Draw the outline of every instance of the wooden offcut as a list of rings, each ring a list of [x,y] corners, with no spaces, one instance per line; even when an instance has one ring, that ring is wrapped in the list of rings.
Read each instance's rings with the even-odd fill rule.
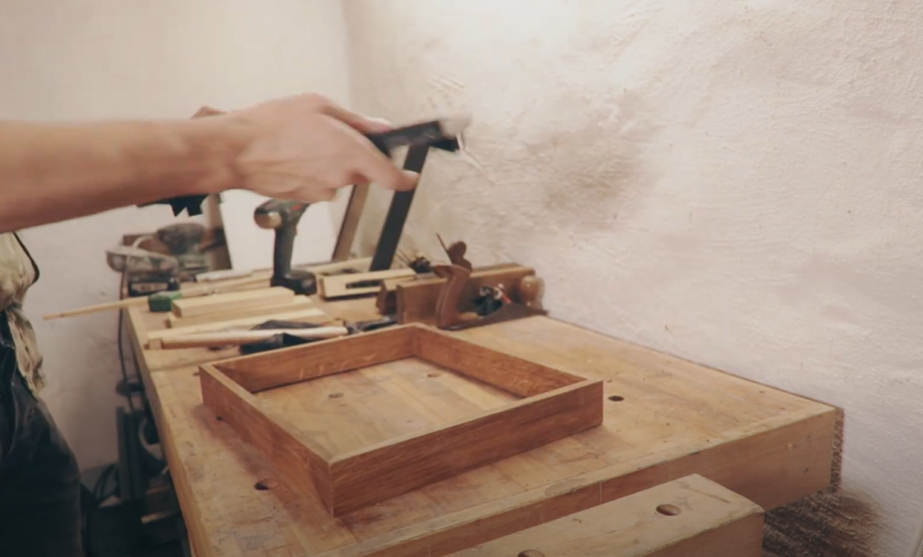
[[[218,311],[190,317],[178,317],[172,314],[168,315],[168,321],[171,328],[188,327],[217,322],[268,316],[315,308],[315,303],[307,296],[298,295],[282,304],[271,304],[248,308],[225,311]]]
[[[567,437],[602,424],[603,411],[603,382],[587,379],[495,350],[486,350],[422,325],[408,325],[346,338],[203,365],[201,373],[202,400],[245,439],[259,448],[291,483],[318,497],[333,516],[340,516]],[[269,412],[253,394],[261,391],[407,358],[423,360],[514,395],[519,400],[494,408],[480,411],[449,424],[432,427],[338,454],[288,423],[285,417]]]
[[[321,340],[348,335],[348,329],[344,327],[317,327],[315,328],[281,329],[268,329],[237,331],[197,333],[163,338],[160,342],[162,349],[177,349],[203,347],[239,346],[268,340],[277,335],[286,335],[308,340]]]
[[[359,296],[373,295],[378,293],[385,281],[396,282],[402,280],[410,281],[416,277],[416,272],[409,268],[403,268],[361,273],[351,273],[318,277],[319,294],[326,299],[332,299]]]
[[[163,340],[165,339],[210,332],[251,328],[270,320],[303,322],[317,324],[322,324],[331,322],[331,317],[319,308],[312,307],[306,309],[291,311],[284,310],[274,314],[220,321],[215,321],[187,327],[178,327],[152,331],[147,335],[148,349],[161,349]]]
[[[292,290],[282,287],[271,287],[252,290],[226,293],[188,299],[184,298],[172,301],[172,311],[175,316],[184,318],[200,316],[206,314],[240,310],[244,309],[289,303],[294,300],[295,294]]]
[[[762,553],[763,509],[751,501],[697,474],[693,474],[575,514],[452,554],[450,557],[558,557],[562,556],[587,557],[760,557]]]

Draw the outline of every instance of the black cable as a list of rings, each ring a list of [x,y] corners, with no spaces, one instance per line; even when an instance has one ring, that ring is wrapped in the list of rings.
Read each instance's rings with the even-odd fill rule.
[[[93,490],[93,495],[96,500],[94,506],[97,507],[110,496],[114,495],[115,491],[111,494],[107,496],[105,494],[105,488],[114,472],[117,476],[117,464],[112,464],[107,466],[100,475],[95,484]]]
[[[123,385],[128,402],[132,417],[135,411],[131,386],[129,380],[125,362],[123,345],[124,313],[124,309],[119,309],[118,328],[118,347],[120,366],[123,379]],[[122,279],[120,285],[119,299],[123,299],[123,294],[127,281],[127,275],[122,272]]]

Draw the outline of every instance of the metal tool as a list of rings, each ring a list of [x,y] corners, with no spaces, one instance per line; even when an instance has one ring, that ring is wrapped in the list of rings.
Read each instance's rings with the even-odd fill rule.
[[[409,147],[403,169],[421,174],[430,148],[434,148],[452,152],[460,151],[463,147],[463,131],[471,124],[471,117],[466,115],[450,118],[446,118],[403,128],[369,138],[384,152],[390,155],[391,150],[403,146]],[[385,270],[391,268],[416,189],[407,191],[395,192],[384,223],[369,270],[374,271]]]
[[[291,264],[297,225],[310,204],[294,201],[270,200],[256,208],[254,216],[259,227],[276,230],[273,265],[274,271],[271,285],[288,287],[300,294],[311,295],[317,293],[317,277],[310,271],[292,268]],[[410,147],[403,169],[421,173],[429,148],[434,148],[456,151],[462,147],[461,133],[470,123],[470,117],[458,117],[437,120],[400,128],[384,133],[368,135],[369,140],[383,153],[390,156],[395,148]],[[370,272],[386,270],[391,268],[413,195],[412,190],[407,192],[396,192],[369,269]]]
[[[179,263],[179,273],[181,281],[191,280],[199,273],[207,272],[209,268],[207,258],[202,249],[202,242],[206,232],[206,226],[196,223],[178,223],[158,229],[156,233],[157,239],[166,246]]]
[[[126,276],[127,288],[129,297],[139,297],[165,291],[174,291],[180,289],[179,270],[179,262],[175,257],[131,246],[117,246],[106,251],[106,260],[110,268]]]
[[[275,230],[275,238],[273,256],[273,274],[270,282],[271,286],[280,286],[288,288],[299,294],[309,295],[317,293],[317,280],[315,274],[303,269],[293,269],[291,265],[295,238],[299,221],[309,206],[308,203],[270,199],[257,207],[254,213],[254,220],[260,228]]]
[[[542,300],[544,292],[544,283],[542,279],[533,275],[523,277],[509,287],[501,285],[480,290],[478,300],[461,300],[472,271],[455,263],[446,265],[434,265],[433,270],[439,276],[446,279],[446,283],[440,293],[436,303],[435,322],[437,328],[448,330],[459,330],[538,315],[547,315],[547,311],[543,309]],[[463,306],[474,307],[476,311],[463,311],[459,309]],[[514,292],[518,301],[514,301]]]
[[[403,169],[421,173],[429,147],[450,151],[458,151],[463,147],[462,132],[470,125],[471,117],[467,115],[445,118],[411,125],[378,134],[365,135],[381,152],[390,157],[393,150],[402,147],[410,147]],[[202,195],[191,195],[169,198],[139,205],[139,207],[161,204],[170,205],[175,217],[186,211],[190,216],[202,214],[201,206],[207,197]],[[401,221],[397,236],[398,240],[412,196],[412,191],[396,193],[395,199],[399,204],[392,203],[392,211],[397,214],[392,218]],[[390,256],[393,260],[393,250],[397,250],[395,243]],[[402,211],[405,216],[397,218]],[[383,251],[382,262],[386,259]]]

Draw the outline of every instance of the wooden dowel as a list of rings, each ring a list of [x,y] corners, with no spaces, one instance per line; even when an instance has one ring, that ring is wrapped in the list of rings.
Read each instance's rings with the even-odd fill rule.
[[[182,290],[183,298],[191,298],[232,290],[264,285],[268,287],[269,281],[268,276],[253,276],[244,278],[187,287]],[[93,305],[44,316],[44,320],[48,320],[83,315],[91,313],[120,309],[140,305],[147,305],[149,296],[128,298],[116,301]]]

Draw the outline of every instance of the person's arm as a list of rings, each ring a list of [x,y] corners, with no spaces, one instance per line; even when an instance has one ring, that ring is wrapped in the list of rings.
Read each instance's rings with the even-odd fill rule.
[[[183,195],[216,193],[229,189],[248,189],[267,196],[313,202],[332,199],[337,188],[358,183],[374,182],[389,189],[413,188],[416,177],[405,175],[361,134],[388,129],[382,123],[356,115],[312,94],[265,103],[239,112],[190,120],[166,121],[134,121],[66,124],[48,123],[0,122],[0,232],[6,232]]]

